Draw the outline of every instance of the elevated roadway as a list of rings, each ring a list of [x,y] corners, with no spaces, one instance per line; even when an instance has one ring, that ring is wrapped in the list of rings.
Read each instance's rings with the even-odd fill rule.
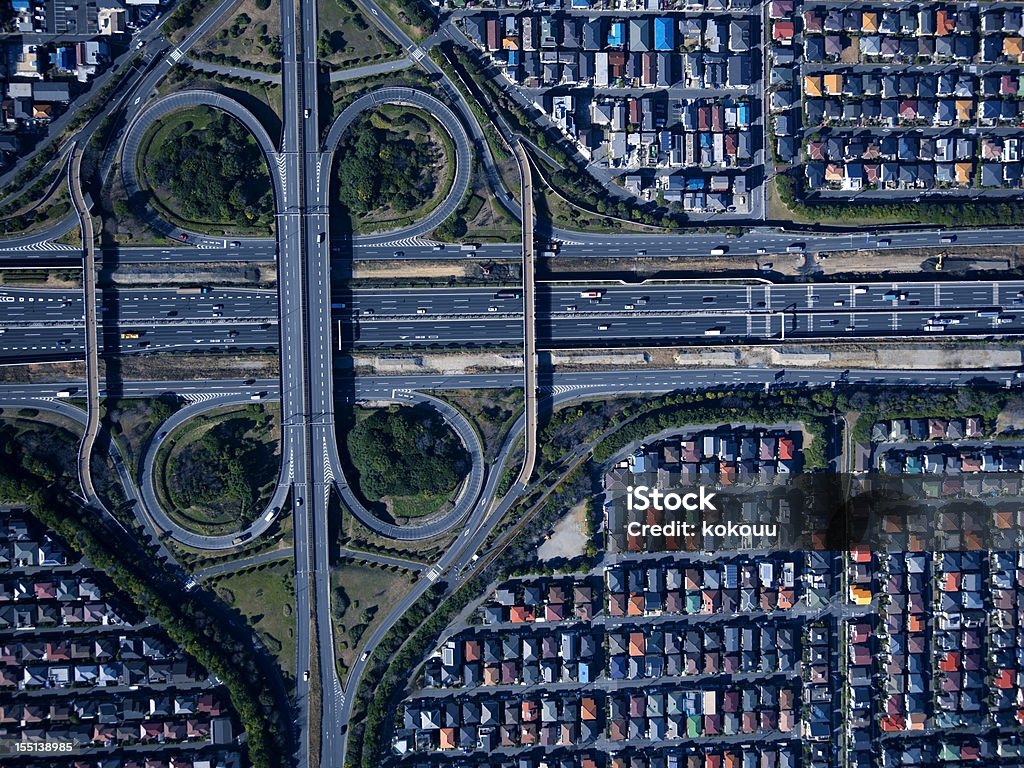
[[[83,192],[81,174],[81,166],[84,149],[77,146],[73,151],[69,179],[71,197],[80,221],[83,244],[83,288],[85,319],[84,339],[85,343],[87,420],[78,453],[78,469],[79,483],[88,502],[99,509],[104,508],[96,493],[92,476],[92,455],[99,429],[99,346],[97,329],[96,282],[93,222],[89,204]]]
[[[532,173],[528,154],[520,141],[514,141],[514,152],[519,168],[522,196],[522,239],[523,322],[524,392],[525,409],[524,440],[524,460],[517,483],[525,488],[533,474],[536,464],[538,423],[537,390],[536,300],[534,234],[535,228]]]
[[[446,105],[428,93],[413,88],[388,87],[378,89],[358,98],[343,110],[333,122],[327,134],[323,152],[315,167],[316,183],[318,188],[320,205],[325,205],[333,170],[334,156],[343,136],[353,122],[365,112],[384,104],[398,104],[417,108],[431,115],[450,136],[455,151],[455,172],[452,186],[443,201],[425,218],[407,227],[377,235],[368,235],[358,238],[364,243],[389,243],[397,240],[420,237],[429,233],[454,213],[468,190],[472,167],[472,153],[469,139],[461,121]],[[392,249],[390,257],[395,257]]]

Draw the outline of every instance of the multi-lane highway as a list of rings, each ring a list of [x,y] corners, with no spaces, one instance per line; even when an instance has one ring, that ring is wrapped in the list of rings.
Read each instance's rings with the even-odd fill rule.
[[[124,289],[105,292],[100,309],[99,331],[105,354],[219,348],[231,349],[277,348],[278,299],[275,292],[252,289],[228,289],[208,289],[207,293],[180,293],[174,289]],[[84,305],[82,291],[0,287],[0,359],[45,359],[81,356],[84,349]]]
[[[538,335],[540,348],[694,342],[709,344],[730,343],[739,338],[755,341],[813,339],[1019,335],[1024,332],[1024,281],[996,281],[772,284],[765,281],[648,283],[635,285],[588,283],[541,283],[537,297]],[[330,284],[325,272],[318,271],[317,368],[330,365],[331,347],[328,316],[341,323],[342,339],[355,348],[520,345],[522,335],[522,292],[516,287],[401,289],[360,289],[330,306]],[[125,353],[194,349],[269,349],[277,346],[279,296],[270,290],[211,288],[204,294],[182,294],[172,289],[108,291],[101,308],[104,349]],[[0,289],[0,357],[20,359],[72,356],[83,348],[81,293],[35,289]]]
[[[1024,281],[774,284],[749,280],[744,282],[607,285],[589,283],[541,285],[537,302],[539,344],[550,347],[671,343],[699,339],[703,344],[730,343],[738,337],[756,341],[795,339],[841,339],[851,337],[1016,335],[1024,332]],[[522,304],[518,289],[461,289],[360,290],[351,296],[351,307],[339,308],[338,312],[351,314],[355,347],[520,344]]]

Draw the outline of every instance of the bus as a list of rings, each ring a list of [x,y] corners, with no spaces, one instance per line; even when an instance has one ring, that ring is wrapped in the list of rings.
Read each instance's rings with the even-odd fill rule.
[[[494,295],[494,299],[520,299],[522,295],[520,289],[500,289]]]

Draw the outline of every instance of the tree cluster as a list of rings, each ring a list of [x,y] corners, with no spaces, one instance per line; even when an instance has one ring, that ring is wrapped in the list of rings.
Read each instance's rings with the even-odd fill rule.
[[[414,141],[406,133],[375,125],[370,116],[364,116],[351,127],[343,144],[338,172],[340,202],[353,214],[360,215],[387,207],[399,213],[406,213],[426,203],[433,194],[436,183],[434,167],[439,159],[435,149],[429,140]]]
[[[196,131],[191,123],[185,122],[175,128],[161,145],[150,145],[145,164],[148,178],[156,185],[169,191],[179,212],[189,220],[255,224],[269,224],[273,216],[273,199],[269,175],[260,148],[244,126],[232,118],[218,111],[211,111],[210,121],[204,129]]]
[[[436,411],[428,406],[408,407],[393,406],[385,410],[378,410],[352,428],[347,437],[348,453],[357,471],[360,491],[367,500],[378,500],[387,496],[437,495],[452,492],[469,470],[470,458],[464,446]]]
[[[246,523],[257,513],[262,487],[277,476],[277,460],[272,446],[252,434],[266,431],[269,427],[262,416],[258,422],[245,417],[228,419],[217,424],[196,441],[187,445],[172,462],[168,472],[170,489],[176,504],[183,508],[202,507],[234,512],[239,522]]]

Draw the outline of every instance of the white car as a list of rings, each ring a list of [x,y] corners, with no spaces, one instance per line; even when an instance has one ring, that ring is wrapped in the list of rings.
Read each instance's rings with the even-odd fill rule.
[[[310,670],[305,670],[304,674],[303,675],[303,680],[307,682],[310,678]]]
[[[487,311],[490,312],[496,312],[498,311],[498,307],[496,306],[489,306]]]

